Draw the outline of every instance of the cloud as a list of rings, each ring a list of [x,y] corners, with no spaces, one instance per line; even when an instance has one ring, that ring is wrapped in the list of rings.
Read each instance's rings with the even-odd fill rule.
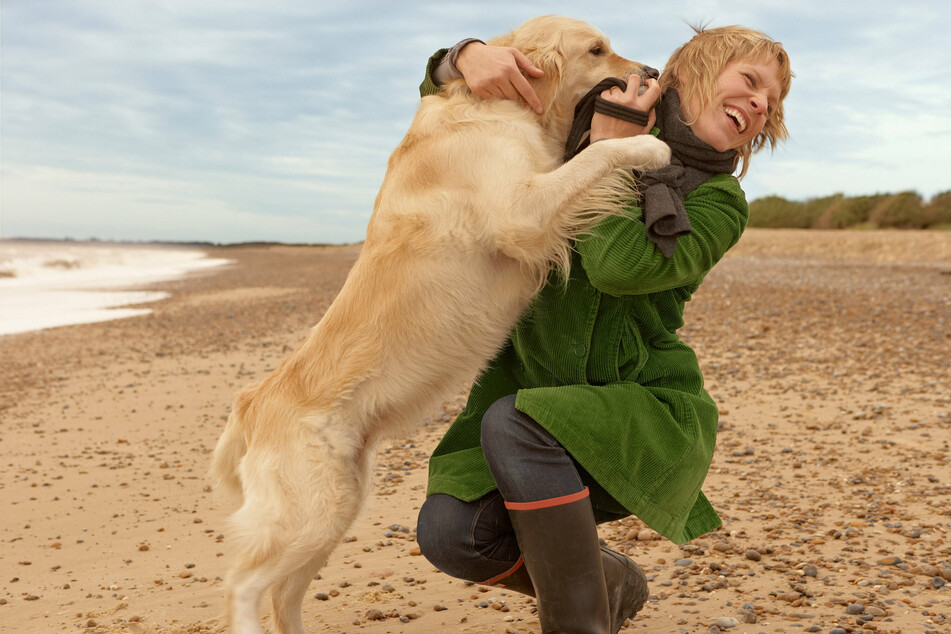
[[[265,239],[296,241],[304,234],[322,241],[360,241],[389,155],[406,131],[416,106],[425,60],[433,51],[467,36],[492,37],[540,12],[538,3],[516,1],[487,5],[482,2],[273,2],[206,0],[115,2],[83,0],[53,3],[16,0],[2,3],[2,193],[2,235],[230,241]],[[757,4],[678,0],[656,4],[550,2],[543,9],[587,19],[607,32],[621,54],[657,66],[692,33],[686,23],[745,24],[763,29],[785,43],[798,76],[786,106],[792,139],[772,156],[757,156],[744,186],[752,198],[770,194],[801,197],[864,189],[916,189],[926,194],[949,188],[941,167],[949,162],[947,136],[951,130],[951,57],[943,30],[944,2],[926,1],[903,7],[883,2],[863,2],[859,20],[855,3],[837,0],[820,3],[784,1]]]

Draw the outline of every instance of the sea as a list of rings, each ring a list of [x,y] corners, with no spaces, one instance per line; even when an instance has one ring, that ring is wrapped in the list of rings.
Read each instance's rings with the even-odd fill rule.
[[[99,322],[148,314],[152,309],[142,305],[168,298],[170,293],[140,289],[153,283],[177,279],[197,271],[204,271],[228,264],[230,260],[210,257],[200,248],[191,246],[92,242],[1,240],[0,245],[0,336],[76,324]]]

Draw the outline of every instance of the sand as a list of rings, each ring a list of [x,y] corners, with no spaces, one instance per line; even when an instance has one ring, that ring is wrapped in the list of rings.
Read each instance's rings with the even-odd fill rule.
[[[951,632],[951,255],[951,233],[750,230],[689,303],[682,337],[694,346],[722,412],[717,451],[704,491],[724,518],[723,528],[681,547],[661,539],[634,517],[600,527],[606,543],[640,561],[651,578],[651,599],[626,632],[796,632],[807,631]],[[224,529],[229,507],[211,492],[204,472],[235,391],[272,370],[328,307],[358,252],[358,247],[260,247],[212,248],[210,255],[235,260],[226,270],[148,287],[172,293],[147,316],[0,337],[0,632],[219,632],[228,545]],[[529,598],[456,580],[437,571],[418,554],[414,538],[416,514],[424,496],[427,456],[466,396],[461,390],[411,436],[382,447],[370,503],[306,596],[305,621],[313,632],[538,632]]]

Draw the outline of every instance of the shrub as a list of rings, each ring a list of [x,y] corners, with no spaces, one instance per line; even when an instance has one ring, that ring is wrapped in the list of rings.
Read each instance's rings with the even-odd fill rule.
[[[913,191],[848,197],[841,193],[830,196],[797,201],[791,201],[779,196],[769,196],[755,200],[750,205],[749,227],[774,228],[813,228],[832,229],[855,228],[904,228],[921,229],[939,225],[945,228],[951,228],[951,190],[936,195],[925,205],[920,195]]]
[[[824,228],[841,229],[856,226],[868,222],[871,210],[890,195],[886,194],[877,194],[871,196],[843,197],[829,207],[818,217],[814,226],[818,228]]]
[[[839,205],[844,198],[844,194],[839,193],[826,197],[809,199],[804,202],[799,212],[798,226],[809,228],[816,227],[819,218],[825,214],[831,209]]]
[[[799,211],[803,203],[790,201],[778,196],[769,196],[753,201],[750,205],[750,211],[749,226],[765,228],[784,228],[802,226],[795,224],[800,215]]]
[[[922,199],[920,195],[912,191],[907,191],[890,196],[878,204],[871,210],[869,218],[874,225],[880,228],[923,228],[927,225],[924,221]]]
[[[927,226],[944,225],[951,225],[951,190],[935,195],[924,208],[923,213]]]

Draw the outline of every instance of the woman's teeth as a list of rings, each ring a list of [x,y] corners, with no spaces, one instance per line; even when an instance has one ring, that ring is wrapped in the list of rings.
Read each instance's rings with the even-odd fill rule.
[[[733,108],[729,107],[724,107],[725,113],[732,118],[735,122],[737,126],[739,132],[742,133],[746,129],[747,125],[746,121],[741,112]]]

